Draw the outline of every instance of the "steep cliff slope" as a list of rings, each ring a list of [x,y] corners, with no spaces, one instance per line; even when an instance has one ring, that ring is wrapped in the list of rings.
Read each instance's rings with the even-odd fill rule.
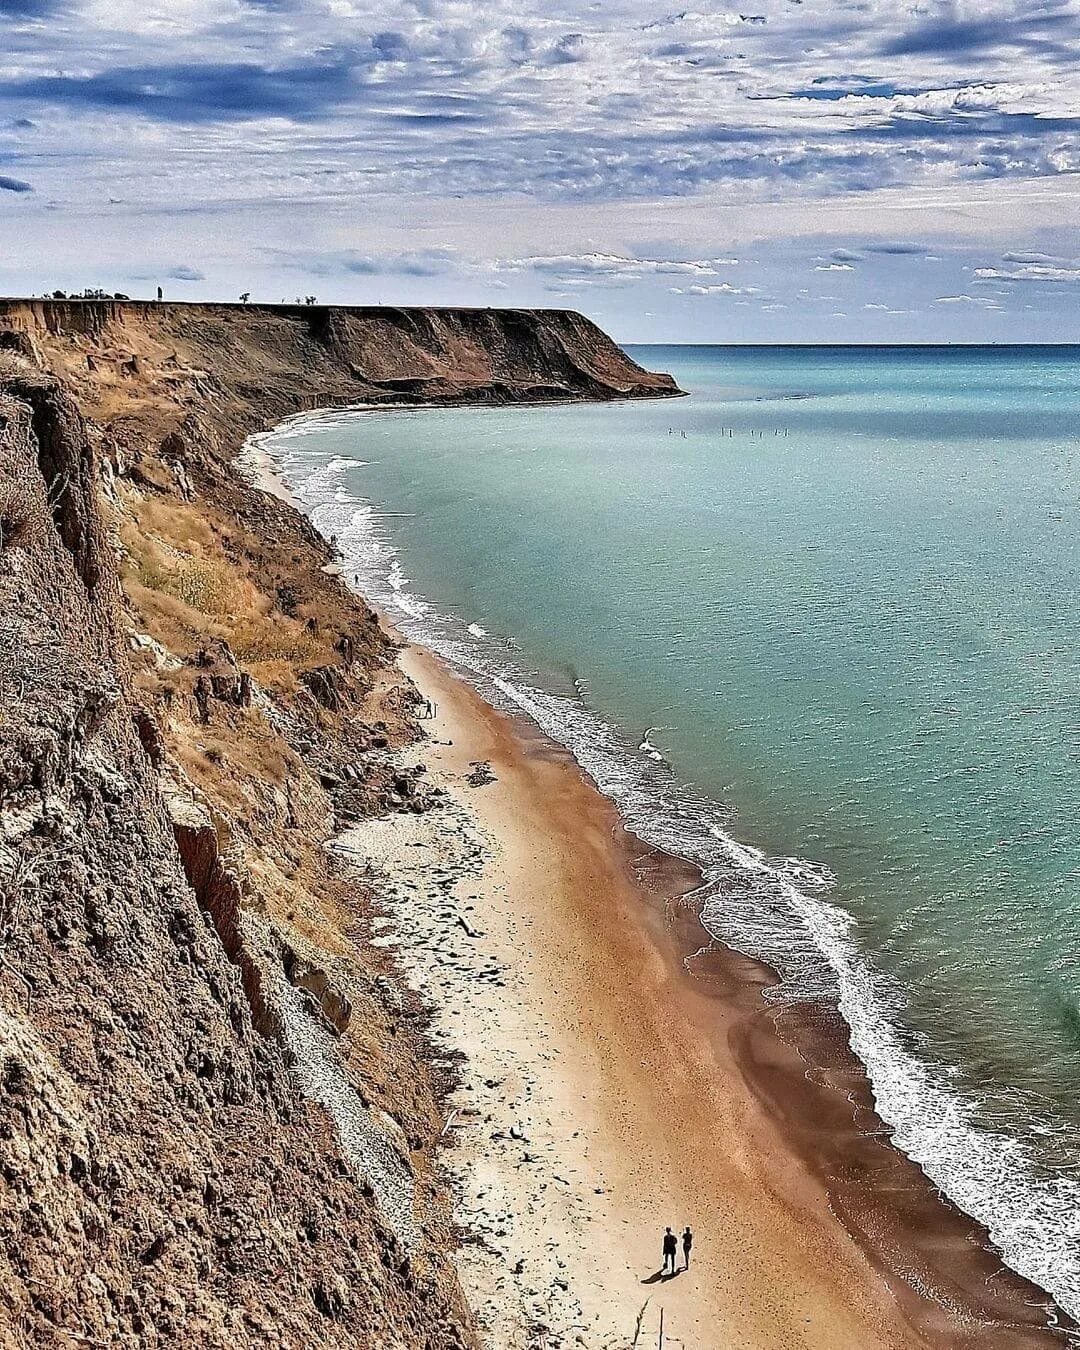
[[[329,548],[290,506],[255,489],[233,466],[247,433],[303,406],[356,400],[611,397],[673,391],[670,381],[641,372],[579,316],[8,302],[0,305],[0,1196],[0,1345],[156,1345],[423,1348],[471,1346],[475,1335],[452,1268],[456,1235],[436,1159],[450,1066],[432,1061],[423,1008],[370,938],[372,899],[362,876],[340,870],[322,844],[344,821],[386,810],[439,810],[421,767],[393,753],[415,738],[412,689],[393,665],[394,646],[366,606],[344,588]]]
[[[221,856],[230,822],[169,753],[187,745],[184,729],[215,730],[220,746],[260,737],[265,752],[293,758],[283,769],[301,797],[294,826],[317,845],[331,814],[318,780],[283,743],[276,747],[266,715],[232,700],[228,667],[187,665],[156,649],[173,688],[156,703],[138,691],[120,641],[124,619],[115,568],[94,501],[92,456],[82,418],[56,380],[18,370],[0,380],[0,1171],[0,1342],[8,1346],[201,1344],[459,1346],[470,1340],[449,1262],[445,1215],[420,1176],[438,1119],[407,1033],[394,1062],[421,1084],[397,1096],[397,1122],[371,1134],[371,1156],[346,1148],[325,1108],[299,1092],[289,1066],[303,1053],[365,1113],[366,1090],[330,1060],[349,1005],[343,990],[327,998],[326,962],[266,915],[244,919],[244,858],[232,870]],[[210,699],[222,707],[203,722],[191,691],[204,671]],[[275,857],[273,803],[267,802],[266,864]],[[297,1034],[284,1036],[280,1022],[290,1008]],[[294,877],[305,862],[306,838],[295,850]],[[234,770],[254,794],[261,776]],[[167,701],[175,727],[159,717]]]
[[[0,301],[0,330],[9,329],[71,379],[109,394],[123,406],[136,390],[144,411],[147,398],[187,404],[219,400],[222,415],[266,423],[314,406],[361,402],[502,402],[668,396],[679,392],[671,378],[641,369],[589,320],[571,311],[361,308],[357,307],[222,305],[93,301]]]

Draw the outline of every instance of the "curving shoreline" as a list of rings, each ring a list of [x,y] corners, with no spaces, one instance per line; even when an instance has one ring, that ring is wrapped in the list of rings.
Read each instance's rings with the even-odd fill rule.
[[[1038,1326],[1046,1299],[997,1267],[975,1225],[942,1209],[931,1185],[878,1138],[863,1106],[850,1104],[843,1027],[783,1025],[758,997],[768,971],[711,947],[688,980],[683,962],[703,944],[694,909],[678,902],[694,884],[689,867],[639,846],[566,752],[528,725],[503,719],[462,684],[448,683],[437,700],[462,726],[436,771],[459,791],[468,759],[492,758],[499,781],[464,798],[492,813],[483,828],[501,842],[492,882],[488,928],[454,912],[439,881],[413,919],[452,924],[451,937],[502,933],[498,963],[473,970],[463,959],[457,996],[441,1002],[440,1026],[473,1033],[473,1057],[515,1053],[544,1102],[558,1174],[523,1158],[508,1119],[494,1150],[454,1150],[477,1192],[466,1249],[484,1251],[519,1221],[552,1261],[550,1287],[526,1298],[573,1296],[600,1337],[626,1341],[625,1312],[643,1292],[642,1271],[656,1270],[656,1216],[698,1227],[701,1282],[670,1287],[705,1346],[716,1332],[745,1345],[1048,1344],[1062,1337]],[[212,321],[233,325],[234,316],[125,311],[31,312],[8,313],[18,369],[48,358],[60,374],[54,401],[73,454],[86,446],[72,396],[88,411],[105,466],[102,495],[130,550],[146,548],[162,528],[189,563],[203,556],[282,626],[302,598],[328,632],[353,634],[348,643],[306,660],[299,647],[269,712],[303,708],[295,752],[273,720],[255,721],[261,753],[242,763],[232,752],[254,734],[241,702],[198,715],[198,700],[160,691],[148,662],[142,692],[170,734],[175,773],[192,772],[250,842],[246,878],[266,886],[277,941],[298,942],[297,923],[326,946],[347,948],[356,967],[341,976],[364,1015],[344,1043],[363,1091],[411,1124],[409,1165],[425,1188],[430,1178],[427,1144],[460,1136],[464,1107],[442,1122],[426,1080],[459,1052],[453,1035],[430,1057],[404,1040],[397,997],[366,970],[378,949],[338,934],[338,890],[327,892],[317,858],[339,796],[346,816],[392,805],[380,755],[369,756],[371,723],[390,719],[381,745],[409,742],[411,688],[386,666],[389,648],[368,610],[346,593],[329,548],[304,518],[240,481],[234,458],[245,435],[299,406],[349,395],[333,349],[311,351],[308,316],[266,314],[257,333],[271,367],[252,372],[252,353],[230,346],[216,375],[199,368]],[[111,584],[100,605],[103,644],[132,623],[143,649],[193,683],[201,659],[149,589],[133,587],[122,616]],[[451,1342],[460,1330],[441,1313],[421,1329],[411,1299],[434,1291],[469,1335],[440,1228],[430,1254],[437,1284],[413,1286],[408,1269],[394,1267],[371,1305],[431,1341],[434,1326]],[[318,1138],[322,1171],[295,1192],[329,1208],[348,1187],[326,1179],[337,1157],[328,1122],[307,1104],[294,1143],[300,1160]],[[556,1201],[574,1169],[597,1168],[586,1228],[573,1230],[574,1214]],[[441,956],[452,947],[437,923],[424,950],[399,947],[416,977],[450,978]],[[499,1255],[485,1268],[493,1305],[527,1321],[536,1309],[511,1298]],[[290,796],[273,792],[276,762],[262,757],[267,744],[306,786],[300,822]],[[363,1306],[327,1297],[342,1341],[373,1326]],[[807,1091],[806,1048],[831,1044],[824,1104]],[[496,1210],[483,1177],[537,1181]],[[350,1212],[360,1242],[382,1241],[356,1190]],[[164,990],[176,988],[173,946],[163,938],[159,963]],[[296,1258],[332,1265],[341,1255],[325,1226],[326,1245]],[[506,1042],[509,1019],[527,1014],[534,1036]],[[569,1230],[579,1233],[570,1261],[548,1245]],[[286,1311],[300,1338],[308,1304],[298,1296]],[[96,489],[89,477],[74,505],[93,514]],[[487,372],[469,388],[502,398]],[[274,1162],[269,1148],[250,1157],[254,1169]],[[313,676],[329,707],[305,694]],[[212,523],[192,538],[192,514]],[[183,322],[184,347],[164,320]],[[214,1129],[203,1125],[198,1141],[214,1146]],[[253,946],[243,959],[278,960]],[[118,745],[135,734],[121,716]],[[247,1301],[254,1308],[265,1293],[253,1283]],[[203,759],[209,720],[219,728]],[[446,680],[436,664],[419,680]],[[356,788],[358,761],[372,782]],[[207,614],[186,616],[197,633]],[[282,1071],[282,1092],[300,1093]],[[159,1283],[182,1278],[162,1266]],[[292,371],[305,375],[299,400]],[[454,382],[447,401],[466,396]],[[348,674],[358,644],[357,679]]]
[[[430,652],[409,645],[399,664],[440,713],[419,752],[462,816],[434,823],[435,839],[402,843],[388,869],[387,929],[406,975],[433,1004],[438,1045],[465,1058],[446,1133],[454,1140],[446,1157],[468,1237],[458,1263],[466,1293],[493,1346],[525,1346],[540,1326],[559,1343],[623,1344],[643,1307],[642,1338],[664,1303],[669,1333],[692,1345],[802,1346],[1050,1347],[1068,1342],[1045,1293],[1005,1268],[978,1225],[942,1198],[919,1168],[891,1145],[839,1014],[815,1005],[766,1005],[760,991],[775,979],[764,966],[707,939],[691,897],[697,869],[638,842],[570,755],[526,720],[500,714]],[[657,1225],[689,1221],[699,1234],[693,1275],[662,1286],[642,1283],[656,1268]],[[445,855],[432,891],[427,849],[472,827],[486,848],[461,870]],[[471,762],[489,760],[497,782],[477,790],[465,782]],[[363,832],[352,846],[372,850]]]
[[[889,1305],[913,1343],[942,1344],[1048,1345],[1065,1343],[1068,1321],[1043,1290],[1004,1267],[984,1228],[944,1197],[918,1166],[891,1144],[891,1132],[877,1115],[866,1071],[851,1049],[848,1026],[835,1008],[822,1004],[779,1005],[761,1000],[761,988],[778,982],[770,968],[721,945],[702,928],[696,903],[669,903],[696,888],[701,876],[695,865],[661,853],[629,835],[612,802],[600,796],[624,853],[627,846],[653,859],[663,920],[652,935],[681,980],[684,962],[694,955],[689,1004],[703,1002],[695,1014],[704,1037],[728,1042],[713,1069],[723,1082],[737,1077],[757,1116],[764,1116],[776,1136],[766,1152],[772,1166],[778,1157],[812,1175],[830,1221],[852,1238],[869,1267],[869,1281],[887,1288]],[[560,759],[573,776],[599,797],[583,768],[564,747],[547,739],[526,716],[512,717],[521,750]],[[628,909],[631,922],[643,922],[632,904]],[[486,715],[501,716],[481,702]]]

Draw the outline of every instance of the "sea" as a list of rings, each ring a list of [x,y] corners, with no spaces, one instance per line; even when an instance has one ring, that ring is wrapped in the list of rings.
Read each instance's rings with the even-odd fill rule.
[[[594,405],[329,412],[300,417],[262,438],[317,527],[338,542],[349,577],[411,637],[439,651],[497,704],[525,713],[572,752],[642,838],[701,866],[704,925],[719,940],[767,962],[782,978],[767,998],[838,1003],[894,1140],[958,1206],[986,1225],[1006,1261],[1080,1316],[1080,347],[632,347],[641,365],[673,374],[688,398]]]

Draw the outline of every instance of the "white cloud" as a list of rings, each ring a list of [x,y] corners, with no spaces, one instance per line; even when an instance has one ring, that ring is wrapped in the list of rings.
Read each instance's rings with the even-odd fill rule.
[[[1030,264],[1012,268],[983,267],[975,269],[975,275],[980,281],[989,280],[998,280],[1012,282],[1038,282],[1067,283],[1080,282],[1080,266],[1062,266],[1038,264]]]
[[[684,288],[671,288],[671,293],[678,295],[710,296],[717,295],[735,295],[746,296],[760,293],[760,288],[751,286],[745,287],[739,287],[724,283],[712,285],[694,285]]]
[[[574,255],[537,256],[496,260],[494,266],[497,271],[512,272],[530,271],[565,276],[574,274],[597,277],[621,277],[638,278],[651,275],[684,274],[698,276],[716,276],[718,268],[737,264],[738,260],[729,258],[701,259],[671,259],[642,258],[614,254],[590,253]]]
[[[718,308],[677,304],[675,295],[775,295],[797,275],[849,271],[843,301],[865,318],[868,296],[937,311],[940,323],[978,320],[939,292],[1004,282],[1012,306],[1021,281],[1067,292],[1079,269],[1064,238],[1080,226],[1074,176],[1080,169],[1080,27],[1076,0],[1031,0],[1022,17],[1004,0],[975,0],[916,12],[887,0],[838,5],[827,0],[764,0],[750,13],[697,7],[666,12],[649,0],[557,0],[541,9],[503,0],[188,0],[178,9],[120,0],[66,0],[57,22],[23,24],[7,15],[0,87],[0,157],[33,192],[0,194],[11,219],[0,267],[15,288],[100,281],[111,289],[173,257],[210,279],[183,289],[251,286],[255,266],[288,292],[299,246],[342,295],[546,300],[556,292],[636,318],[644,291],[682,313]],[[982,246],[961,276],[949,240]],[[806,301],[807,323],[826,317],[825,297]],[[915,276],[925,257],[939,258],[933,282]],[[733,266],[741,287],[719,281]]]

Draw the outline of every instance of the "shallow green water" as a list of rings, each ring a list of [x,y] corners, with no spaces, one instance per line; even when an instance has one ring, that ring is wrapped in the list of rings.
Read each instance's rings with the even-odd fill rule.
[[[1080,841],[1080,472],[1080,350],[649,349],[634,352],[645,365],[673,372],[690,399],[614,406],[371,414],[296,424],[273,442],[323,532],[336,534],[360,577],[414,631],[519,692],[638,818],[650,812],[667,839],[713,868],[712,931],[770,959],[789,975],[788,993],[838,996],[897,1138],[958,1201],[988,1222],[1010,1259],[1075,1308],[1080,1302]]]

